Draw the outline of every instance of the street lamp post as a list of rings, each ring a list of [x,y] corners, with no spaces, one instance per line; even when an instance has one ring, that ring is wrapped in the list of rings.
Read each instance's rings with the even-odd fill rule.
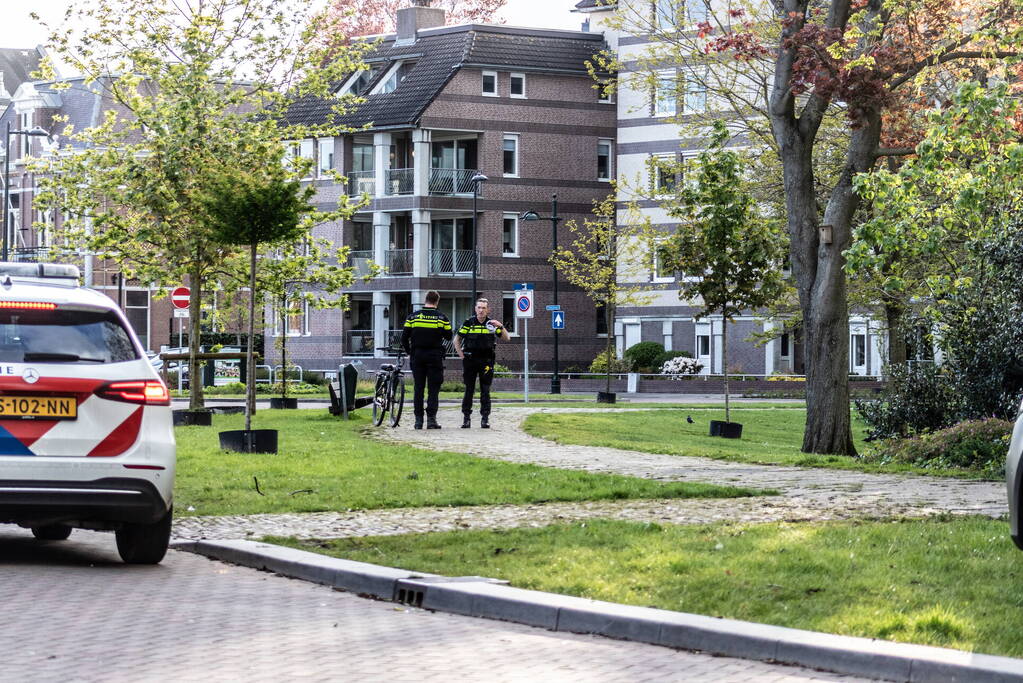
[[[559,366],[559,329],[553,329],[554,341],[553,368],[550,389],[551,394],[561,394]],[[557,234],[559,218],[557,204],[557,194],[553,194],[550,219],[552,228],[552,255],[557,254],[558,244]],[[552,263],[553,277],[553,304],[558,306],[558,272],[556,264]],[[545,219],[535,211],[529,210],[520,215],[520,219],[529,221]]]
[[[477,218],[478,220],[477,205],[478,197],[481,183],[487,181],[489,177],[477,172],[470,180],[473,187],[473,206],[472,229],[472,302],[470,308],[474,311],[475,303],[478,297],[477,286],[477,273],[479,262],[477,242]]]
[[[38,126],[30,130],[12,130],[9,120],[6,124],[4,152],[4,170],[3,181],[4,185],[3,200],[3,231],[0,249],[0,261],[7,262],[9,255],[10,217],[9,208],[9,193],[10,175],[9,171],[10,153],[10,141],[12,135],[43,136],[50,138],[50,134]]]

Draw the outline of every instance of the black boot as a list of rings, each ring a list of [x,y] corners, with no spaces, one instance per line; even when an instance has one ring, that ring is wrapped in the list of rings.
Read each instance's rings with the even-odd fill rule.
[[[427,422],[426,429],[441,429],[441,426],[437,422],[435,417],[428,417]]]
[[[423,429],[423,418],[421,417],[416,417],[414,425],[414,429],[419,430]]]
[[[464,415],[463,420],[463,424],[462,422],[461,428],[466,429],[471,428],[471,423],[470,416],[468,415]]]
[[[489,421],[489,417],[487,416],[483,416],[481,420],[481,424],[480,427],[484,429],[488,429],[490,428]]]

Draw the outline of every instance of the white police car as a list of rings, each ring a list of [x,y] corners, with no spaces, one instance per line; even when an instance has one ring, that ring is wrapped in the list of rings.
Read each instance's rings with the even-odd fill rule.
[[[153,564],[163,560],[170,537],[176,454],[169,393],[148,360],[129,324],[112,300],[98,292],[78,286],[78,267],[60,264],[0,263],[0,522],[29,527],[38,539],[65,540],[73,527],[114,531],[119,554],[126,563]]]

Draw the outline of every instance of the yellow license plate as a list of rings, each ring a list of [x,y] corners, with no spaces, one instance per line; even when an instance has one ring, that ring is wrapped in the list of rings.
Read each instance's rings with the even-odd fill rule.
[[[57,419],[72,420],[77,418],[77,400],[73,397],[43,397],[21,396],[0,396],[0,419]]]

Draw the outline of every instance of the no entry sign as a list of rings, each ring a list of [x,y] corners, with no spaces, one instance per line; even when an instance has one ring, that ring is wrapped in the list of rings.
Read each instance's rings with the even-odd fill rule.
[[[189,307],[190,289],[184,286],[180,286],[171,291],[170,299],[174,307],[180,309],[186,309]]]

